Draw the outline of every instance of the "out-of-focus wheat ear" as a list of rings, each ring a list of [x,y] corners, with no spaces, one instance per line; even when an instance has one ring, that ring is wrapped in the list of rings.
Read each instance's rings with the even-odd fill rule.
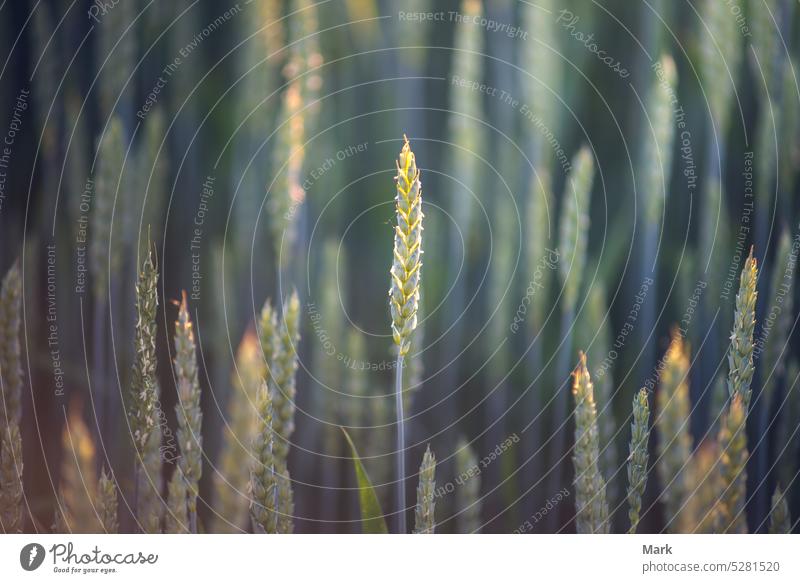
[[[689,359],[688,350],[678,330],[674,328],[671,342],[665,357],[656,399],[658,411],[655,421],[658,438],[658,451],[659,457],[656,466],[662,489],[662,498],[668,531],[675,533],[683,533],[688,531],[688,517],[683,509],[689,494],[687,472],[687,466],[692,450],[692,439],[689,429],[689,420],[690,410],[688,377],[689,369]]]
[[[271,369],[271,388],[274,413],[273,424],[275,436],[274,450],[276,461],[283,464],[287,463],[291,437],[295,427],[296,371],[298,367],[297,350],[300,340],[300,331],[299,327],[300,307],[297,291],[293,291],[285,301],[283,307],[283,318],[273,343],[275,347]]]
[[[249,469],[242,461],[254,439],[257,419],[253,412],[253,404],[257,402],[259,386],[263,383],[263,361],[258,339],[253,329],[249,328],[244,335],[236,352],[236,369],[231,376],[232,391],[227,404],[227,424],[223,431],[222,445],[217,471],[213,474],[214,490],[214,507],[217,515],[213,518],[212,533],[237,532],[243,529],[249,513],[249,507],[246,494],[250,478]]]
[[[763,100],[770,99],[777,89],[775,83],[783,81],[778,74],[782,59],[780,42],[781,10],[775,0],[768,0],[764,3],[750,3],[748,17],[751,23],[751,50],[746,51],[749,57],[748,62],[755,77],[758,81],[756,85],[760,96]],[[766,154],[766,150],[756,150],[762,155]]]
[[[641,505],[647,478],[649,427],[649,418],[650,412],[647,389],[642,388],[633,399],[633,421],[631,425],[631,438],[629,448],[628,469],[628,485],[627,495],[629,506],[628,514],[630,522],[629,533],[634,534],[637,529],[640,518]]]
[[[579,362],[573,374],[573,384],[572,391],[575,401],[575,445],[573,455],[575,475],[576,507],[576,527],[578,533],[608,533],[610,528],[606,498],[606,486],[599,469],[599,442],[593,384],[587,366],[585,354],[581,352],[579,356]]]
[[[102,532],[110,534],[118,533],[119,526],[118,519],[118,504],[116,484],[114,479],[113,474],[109,476],[103,467],[98,484],[96,506]]]
[[[18,424],[21,419],[21,397],[23,378],[21,359],[20,333],[22,308],[22,284],[19,263],[17,259],[5,275],[0,290],[0,438],[5,437],[5,429],[8,424]]]
[[[253,521],[254,531],[272,534],[278,532],[277,519],[277,499],[276,466],[274,454],[274,413],[271,393],[266,382],[262,382],[258,395],[257,409],[258,423],[253,443],[253,466],[250,476],[250,491],[252,498],[250,513]]]
[[[480,489],[481,484],[480,469],[477,456],[464,438],[461,438],[458,443],[455,458],[456,487],[455,494],[456,532],[466,534],[478,533],[481,528],[481,521],[480,514],[481,510]]]
[[[96,55],[96,70],[100,72],[99,87],[101,111],[101,118],[107,118],[112,111],[119,110],[124,107],[132,90],[132,85],[129,81],[129,72],[135,69],[136,64],[138,12],[133,3],[121,2],[114,6],[121,10],[110,10],[103,16],[102,26],[98,27],[98,45]]]
[[[593,158],[589,147],[584,145],[573,158],[571,171],[564,190],[563,203],[559,225],[559,244],[560,260],[558,266],[562,287],[562,311],[571,312],[575,309],[586,263],[586,250],[589,232],[589,206],[595,168]]]
[[[741,395],[737,393],[732,398],[718,437],[720,452],[719,472],[720,476],[720,496],[718,504],[716,531],[720,533],[746,534],[748,532],[745,511],[747,471],[746,466],[749,455],[747,445],[747,437],[745,432],[746,408]]]
[[[415,512],[415,534],[433,534],[435,529],[435,474],[436,460],[428,445],[424,454],[421,466],[419,472],[419,479],[417,491],[417,502]]]
[[[662,55],[656,68],[656,79],[648,101],[647,111],[653,134],[649,133],[644,142],[645,151],[643,159],[647,162],[644,193],[646,193],[645,216],[646,224],[650,225],[657,237],[658,230],[654,226],[660,224],[671,173],[674,131],[673,112],[676,108],[677,98],[676,92],[677,72],[675,63],[670,55]],[[653,261],[650,256],[647,261]]]
[[[164,532],[168,534],[180,534],[191,532],[190,528],[187,504],[187,494],[188,492],[186,479],[179,463],[175,468],[168,484],[167,505],[164,521]]]
[[[157,422],[155,409],[158,397],[158,386],[156,372],[156,337],[157,333],[156,316],[158,305],[158,294],[157,290],[158,272],[154,262],[152,250],[148,248],[147,253],[138,276],[136,288],[136,309],[137,315],[135,335],[135,354],[131,377],[131,392],[129,400],[130,425],[135,446],[140,453],[144,451]]]
[[[777,465],[779,482],[785,484],[792,484],[800,468],[797,463],[800,458],[800,431],[798,427],[798,419],[800,419],[800,369],[796,360],[792,359],[787,367],[786,382],[786,395],[784,401],[780,404],[780,409],[776,443],[783,444],[783,450]]]
[[[174,367],[178,391],[178,402],[176,406],[176,416],[178,424],[177,436],[181,452],[179,462],[186,484],[190,532],[197,533],[197,499],[200,479],[202,472],[202,415],[200,403],[201,394],[198,373],[196,345],[192,323],[188,309],[186,292],[184,291],[180,302],[178,318],[175,324],[175,348]]]
[[[715,0],[703,0],[699,8],[701,20],[704,24],[696,28],[699,38],[699,68],[703,86],[707,88],[706,92],[717,135],[720,139],[726,135],[729,123],[731,104],[738,81],[743,45],[736,18],[732,18],[728,6]]]
[[[731,342],[728,355],[729,372],[728,381],[728,390],[731,398],[739,394],[746,412],[749,407],[751,395],[750,387],[754,372],[753,354],[754,350],[753,338],[755,323],[755,309],[757,296],[756,285],[758,275],[757,262],[753,255],[752,247],[745,263],[740,280],[740,287],[736,297],[736,305],[733,329],[730,338]]]
[[[0,441],[0,527],[5,534],[21,532],[23,525],[23,472],[22,441],[19,427],[15,421],[11,421],[8,425],[3,428],[3,435]]]
[[[113,272],[119,264],[119,253],[112,252],[110,240],[113,209],[122,178],[125,156],[124,133],[122,123],[118,117],[113,116],[98,143],[96,180],[92,202],[92,210],[90,218],[89,261],[89,271],[92,278],[95,301],[105,304],[106,300],[109,271]]]
[[[791,534],[791,518],[788,503],[782,490],[779,485],[777,485],[771,501],[771,507],[769,528],[769,532],[773,534]]]
[[[80,406],[75,402],[71,403],[67,421],[62,432],[62,456],[59,493],[63,508],[68,509],[69,516],[73,517],[69,522],[73,533],[100,533],[93,505],[96,495],[97,480],[96,473],[95,446],[87,426],[81,417]],[[60,515],[57,509],[56,516]]]
[[[62,493],[59,493],[56,499],[56,506],[54,510],[53,522],[51,526],[51,532],[54,534],[72,534],[71,525],[73,519]],[[94,524],[98,524],[97,520]]]
[[[709,438],[702,442],[693,454],[690,467],[691,494],[686,509],[687,514],[695,520],[691,521],[690,532],[700,534],[710,534],[714,532],[716,522],[717,504],[720,490],[719,485],[719,449],[715,438]]]
[[[294,530],[294,510],[293,491],[291,485],[291,477],[288,468],[283,460],[276,467],[277,493],[277,524],[278,532],[282,534],[291,534]]]

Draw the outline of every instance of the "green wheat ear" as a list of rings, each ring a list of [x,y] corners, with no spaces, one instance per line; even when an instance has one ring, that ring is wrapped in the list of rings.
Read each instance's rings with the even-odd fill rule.
[[[688,380],[689,366],[688,350],[677,328],[673,333],[671,342],[665,357],[656,399],[659,413],[655,423],[658,435],[658,451],[659,455],[657,470],[663,490],[662,497],[669,531],[675,533],[687,532],[686,513],[683,509],[689,493],[686,463],[690,459],[692,439],[689,430],[689,419],[690,409]]]
[[[642,388],[633,399],[633,421],[631,425],[631,437],[629,449],[628,468],[628,477],[629,485],[627,494],[629,506],[630,527],[628,532],[632,534],[636,532],[640,517],[641,505],[647,479],[649,424],[650,409],[646,389]]]
[[[559,248],[561,260],[557,266],[563,288],[563,310],[570,313],[574,310],[580,289],[582,276],[585,269],[589,222],[589,202],[594,175],[594,162],[588,146],[583,146],[574,157],[572,161],[572,169],[564,193],[564,207],[561,214],[559,228]]]
[[[165,516],[165,525],[164,532],[170,534],[182,534],[187,532],[189,528],[189,520],[186,501],[187,495],[187,487],[184,475],[179,464],[174,470],[168,485],[167,508]]]
[[[390,272],[392,283],[389,293],[392,318],[392,329],[394,342],[398,346],[400,356],[404,356],[408,353],[411,343],[411,336],[417,324],[417,316],[421,270],[422,218],[423,220],[420,174],[408,139],[404,135],[404,143],[396,164],[397,169],[396,184],[396,214],[397,222],[394,239],[394,258]]]
[[[465,478],[464,482],[458,486],[455,493],[456,501],[457,525],[456,529],[458,533],[469,534],[479,532],[481,527],[480,470],[478,458],[463,436],[458,443],[455,456],[456,476]]]
[[[598,467],[599,449],[599,442],[593,385],[587,368],[585,355],[582,351],[579,356],[579,363],[573,373],[573,386],[572,391],[575,401],[575,444],[573,456],[575,475],[576,505],[576,526],[578,533],[609,533],[608,508],[606,501],[606,486]]]
[[[435,487],[435,474],[436,460],[428,445],[421,464],[419,472],[419,481],[417,491],[417,503],[415,513],[415,534],[433,534],[435,529],[435,501],[434,497]]]
[[[752,247],[741,274],[739,291],[736,297],[736,305],[733,329],[731,335],[731,343],[728,356],[729,371],[728,384],[728,390],[731,398],[737,395],[741,396],[745,411],[749,408],[751,393],[750,387],[754,371],[753,356],[754,345],[753,338],[755,323],[755,308],[757,296],[756,285],[758,275],[757,262],[753,255]]]
[[[188,310],[186,293],[184,290],[179,307],[178,319],[175,323],[175,348],[174,367],[178,391],[178,402],[175,407],[178,426],[177,437],[181,452],[179,463],[186,484],[189,522],[191,533],[197,533],[197,499],[202,468],[202,418],[196,349],[193,327]]]
[[[259,390],[257,408],[257,412],[259,419],[259,426],[254,438],[253,447],[254,464],[251,472],[250,485],[252,500],[250,512],[254,523],[254,529],[258,532],[277,533],[277,496],[276,471],[274,454],[273,403],[268,385],[265,381]]]
[[[97,510],[100,521],[101,527],[105,533],[113,534],[118,532],[118,503],[116,486],[113,475],[109,476],[103,467],[98,484],[97,493]]]
[[[749,456],[745,431],[746,407],[740,394],[736,394],[731,400],[727,414],[722,424],[719,435],[720,459],[719,467],[721,492],[717,507],[717,518],[716,531],[722,533],[746,534],[748,532],[745,511],[747,471],[746,466]]]
[[[769,530],[773,534],[787,534],[791,533],[791,518],[787,501],[784,494],[779,485],[778,485],[772,497]]]

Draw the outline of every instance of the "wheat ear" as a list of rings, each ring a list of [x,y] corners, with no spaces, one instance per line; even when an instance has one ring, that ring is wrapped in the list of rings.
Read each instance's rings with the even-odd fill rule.
[[[687,499],[689,490],[686,472],[686,464],[690,458],[692,446],[692,438],[689,431],[689,417],[690,409],[688,380],[689,366],[688,351],[679,332],[674,330],[669,348],[664,358],[664,365],[660,377],[660,383],[657,395],[658,415],[655,423],[658,436],[658,448],[659,458],[656,466],[663,490],[662,495],[668,528],[672,532],[687,532],[686,513],[682,510]]]
[[[198,376],[197,358],[193,327],[188,310],[186,293],[184,290],[179,308],[178,318],[175,324],[175,349],[174,366],[178,390],[178,402],[176,406],[176,416],[178,424],[177,436],[181,452],[179,464],[186,483],[190,532],[197,533],[197,501],[199,482],[202,471],[202,414],[200,404],[200,386]]]
[[[167,510],[165,514],[164,527],[165,534],[181,534],[186,533],[189,528],[189,520],[187,504],[187,483],[180,464],[175,467],[168,485],[167,504]]]
[[[455,494],[456,499],[455,503],[457,516],[456,523],[457,532],[466,534],[479,533],[481,526],[480,514],[481,510],[480,487],[481,483],[479,462],[477,457],[465,439],[461,438],[458,443],[455,459],[456,480],[458,484]]]
[[[5,427],[9,424],[19,424],[21,417],[21,395],[23,380],[20,339],[21,315],[22,283],[19,265],[19,261],[15,261],[3,279],[0,291],[0,440],[5,436]]]
[[[737,393],[731,400],[727,414],[722,424],[719,435],[720,459],[719,467],[721,492],[717,507],[717,532],[726,533],[747,534],[747,527],[745,509],[747,472],[746,466],[749,455],[745,430],[746,408],[741,395]]]
[[[641,506],[647,478],[649,423],[650,408],[646,389],[642,388],[633,399],[633,421],[631,425],[631,438],[629,448],[628,469],[627,467],[629,485],[627,493],[629,508],[630,527],[628,532],[632,534],[636,532],[640,517]]]
[[[434,497],[435,487],[435,472],[436,460],[428,445],[421,464],[419,472],[419,481],[417,491],[417,503],[415,513],[415,528],[414,532],[417,534],[433,534],[435,529],[435,501]]]
[[[114,534],[118,532],[118,506],[116,485],[113,476],[109,476],[104,469],[102,469],[97,490],[97,500],[96,505],[102,531],[109,534]]]
[[[608,508],[606,501],[606,486],[598,467],[599,455],[599,442],[593,385],[587,368],[585,354],[580,352],[579,363],[573,374],[573,386],[572,391],[575,401],[575,446],[573,456],[575,475],[576,505],[576,526],[578,533],[609,533]]]
[[[250,485],[252,497],[252,501],[250,510],[254,525],[254,530],[271,534],[278,532],[277,519],[277,500],[276,467],[274,453],[273,405],[270,391],[266,382],[263,382],[259,391],[257,409],[259,420],[259,425],[255,435],[253,445],[254,465],[251,472]]]
[[[736,305],[733,329],[731,335],[731,342],[728,355],[729,372],[728,381],[728,390],[731,398],[737,395],[741,396],[745,411],[749,408],[751,393],[750,387],[754,371],[753,356],[754,345],[753,338],[755,323],[755,308],[757,296],[756,285],[758,275],[757,262],[753,255],[752,247],[741,274],[739,290],[736,297]]]
[[[787,501],[784,494],[778,484],[772,498],[770,517],[769,532],[773,534],[791,534],[791,518]]]
[[[402,533],[406,533],[405,506],[405,432],[403,408],[403,387],[402,372],[405,356],[409,351],[413,332],[416,327],[421,273],[422,235],[422,193],[419,170],[408,139],[404,135],[404,143],[396,163],[396,225],[394,235],[393,263],[390,270],[391,284],[389,292],[393,339],[398,348],[395,384],[397,423],[397,496],[398,530]]]
[[[71,404],[69,414],[62,432],[62,457],[59,488],[62,508],[66,511],[70,518],[71,531],[77,533],[91,533],[100,532],[92,503],[97,497],[97,480],[96,472],[95,445],[91,437],[88,427],[81,417],[79,406]]]

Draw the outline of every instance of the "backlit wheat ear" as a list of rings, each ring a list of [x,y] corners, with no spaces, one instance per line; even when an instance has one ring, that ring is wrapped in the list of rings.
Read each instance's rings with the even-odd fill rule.
[[[634,535],[638,526],[642,501],[647,479],[649,424],[649,417],[650,413],[647,390],[642,388],[633,399],[633,421],[631,425],[631,438],[629,447],[628,470],[628,479],[629,485],[627,495],[629,506],[630,527],[628,532]]]
[[[574,381],[572,391],[575,401],[575,444],[573,456],[575,475],[576,507],[576,526],[578,533],[609,533],[608,509],[606,498],[606,486],[598,467],[599,443],[597,421],[592,382],[587,368],[585,354],[581,352],[579,363],[573,374]]]
[[[116,485],[113,476],[109,476],[103,468],[99,481],[97,491],[97,500],[96,505],[102,531],[109,534],[114,534],[118,532],[118,506]]]
[[[88,426],[82,419],[79,406],[71,404],[68,417],[62,432],[62,457],[59,488],[63,509],[69,513],[71,530],[75,533],[92,533],[99,532],[93,505],[97,495],[97,486],[95,448]],[[60,514],[57,510],[56,515]]]
[[[239,345],[236,356],[236,370],[231,376],[232,391],[227,406],[227,425],[224,430],[222,449],[219,463],[220,471],[214,473],[215,508],[220,517],[214,518],[213,532],[235,532],[244,527],[249,511],[249,507],[245,493],[250,480],[249,467],[241,462],[242,456],[246,454],[254,438],[257,419],[253,412],[253,404],[257,402],[258,389],[263,381],[263,361],[256,334],[252,329],[248,329]]]
[[[757,296],[756,285],[758,273],[757,262],[753,255],[752,247],[741,274],[739,291],[736,297],[736,306],[733,330],[731,334],[731,343],[728,355],[729,372],[728,383],[728,390],[731,398],[737,395],[741,396],[745,412],[749,407],[751,392],[750,387],[754,371],[753,356],[754,345],[753,338],[755,323],[755,308]]]
[[[0,527],[5,534],[20,532],[23,527],[23,485],[22,478],[23,474],[22,441],[18,425],[14,420],[3,428],[3,435],[0,441]]]
[[[137,315],[135,335],[135,360],[132,370],[130,404],[129,410],[131,431],[136,447],[141,453],[145,448],[156,424],[155,408],[157,403],[158,391],[156,372],[156,336],[157,332],[156,315],[158,304],[157,288],[158,274],[151,250],[149,248],[139,273],[136,288],[136,309]]]
[[[720,457],[718,445],[715,438],[710,438],[701,443],[692,456],[690,467],[690,490],[692,494],[687,505],[687,512],[693,519],[690,528],[690,532],[701,534],[713,534],[716,525],[717,499],[720,491],[718,466]]]
[[[773,534],[791,534],[791,518],[787,500],[779,485],[778,485],[772,497],[769,530]]]
[[[433,534],[435,529],[435,500],[434,496],[435,488],[435,472],[436,460],[428,445],[426,449],[419,472],[419,480],[417,492],[417,503],[415,513],[415,528],[414,532],[417,534]]]
[[[718,502],[716,531],[722,533],[746,534],[748,530],[746,520],[745,510],[747,473],[746,466],[749,455],[745,430],[746,408],[740,394],[736,394],[731,400],[728,412],[722,424],[719,435],[720,459],[719,467],[720,481],[720,498]]]
[[[255,530],[271,534],[278,532],[277,519],[277,500],[276,467],[274,455],[274,413],[270,391],[265,381],[259,390],[257,406],[259,421],[253,444],[254,465],[251,472],[250,483],[251,494],[253,499],[250,510]]]
[[[660,382],[657,394],[658,413],[655,424],[658,437],[658,450],[659,458],[656,467],[663,491],[662,496],[669,531],[675,533],[687,532],[686,513],[682,511],[689,492],[685,465],[690,458],[692,446],[692,440],[689,430],[689,419],[690,409],[688,380],[689,366],[688,351],[678,330],[674,330],[669,348],[664,358],[664,366],[660,376]]]
[[[174,470],[168,485],[167,504],[167,508],[164,521],[164,531],[168,534],[182,534],[189,531],[189,522],[188,511],[186,502],[187,496],[187,487],[185,478],[179,464]]]
[[[417,315],[421,274],[422,234],[422,218],[423,220],[420,174],[408,139],[404,136],[404,144],[397,161],[396,192],[396,212],[397,224],[394,237],[394,258],[390,272],[392,283],[389,291],[393,338],[400,356],[405,356],[410,348],[412,334],[417,324]]]
[[[458,443],[455,458],[455,464],[456,480],[458,484],[455,494],[456,500],[455,504],[457,513],[456,522],[456,532],[465,534],[478,533],[481,527],[480,513],[481,509],[480,488],[481,482],[479,461],[465,439],[461,438]]]
[[[5,427],[10,423],[19,424],[21,417],[21,407],[20,403],[23,380],[21,356],[20,334],[22,307],[21,303],[22,283],[19,265],[17,260],[4,276],[0,290],[0,381],[0,440],[5,436]]]
[[[190,532],[197,533],[197,501],[199,482],[202,471],[202,437],[201,433],[202,419],[196,349],[193,328],[188,309],[186,294],[184,290],[179,308],[178,319],[175,323],[175,349],[174,366],[178,392],[178,402],[176,406],[176,417],[178,425],[177,437],[180,446],[181,456],[178,461],[186,483]]]

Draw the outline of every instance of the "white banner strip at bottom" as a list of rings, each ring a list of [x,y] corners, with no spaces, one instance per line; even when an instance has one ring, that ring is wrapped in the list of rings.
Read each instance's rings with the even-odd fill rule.
[[[395,582],[443,580],[465,582],[582,580],[649,581],[800,581],[800,538],[792,535],[417,535],[41,535],[0,535],[0,581],[76,581],[80,580],[124,582],[161,581],[238,581],[237,577],[256,577],[261,581],[278,581],[300,576],[302,581]]]

